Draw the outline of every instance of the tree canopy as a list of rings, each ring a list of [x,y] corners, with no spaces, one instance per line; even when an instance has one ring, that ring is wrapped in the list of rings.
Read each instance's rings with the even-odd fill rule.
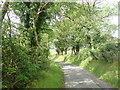
[[[111,46],[106,47],[108,46],[101,47],[104,45],[108,45],[108,44],[111,40],[115,40],[115,39],[112,35],[112,34],[117,28],[117,26],[110,23],[108,17],[114,16],[116,11],[116,7],[110,8],[111,7],[105,5],[99,6],[100,1],[96,0],[92,0],[95,2],[90,2],[86,0],[83,0],[83,2],[4,2],[2,5],[1,15],[2,13],[1,20],[0,20],[2,25],[0,25],[2,29],[2,59],[3,71],[2,69],[3,75],[3,87],[13,88],[14,87],[25,87],[31,80],[37,76],[37,74],[38,70],[42,71],[46,71],[48,70],[50,65],[50,61],[48,58],[51,45],[54,45],[58,54],[63,54],[64,50],[66,55],[67,54],[67,50],[70,49],[72,50],[74,54],[78,54],[81,48],[87,48],[91,50],[100,50],[105,53],[105,50],[109,47],[116,46],[112,43]],[[102,51],[103,47],[104,49],[103,51]]]

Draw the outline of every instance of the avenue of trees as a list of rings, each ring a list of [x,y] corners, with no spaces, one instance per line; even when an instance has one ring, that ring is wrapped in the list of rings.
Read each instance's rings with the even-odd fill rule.
[[[79,52],[81,56],[83,56],[84,59],[90,56],[97,60],[101,60],[102,59],[108,62],[112,62],[114,60],[118,60],[118,55],[117,57],[118,51],[118,47],[117,38],[113,37],[112,34],[114,32],[117,30],[117,26],[111,23],[109,19],[109,17],[111,17],[117,14],[117,9],[116,7],[112,8],[106,5],[105,7],[104,4],[101,8],[99,5],[100,1],[97,1],[93,2],[83,2],[82,4],[74,3],[73,3],[60,7],[65,9],[61,11],[62,15],[56,17],[58,21],[53,26],[56,39],[54,40],[54,44],[56,48],[56,52],[59,54],[67,54],[67,50],[70,50],[71,48],[72,54],[78,55]],[[79,50],[83,48],[84,48],[81,53]]]
[[[56,52],[59,54],[67,54],[67,50],[71,49],[73,54],[78,55],[80,52],[81,48],[85,48],[84,52],[81,52],[82,53],[85,59],[85,56],[89,54],[91,55],[96,59],[102,58],[108,62],[116,58],[118,45],[113,42],[117,39],[112,36],[112,33],[117,29],[116,25],[112,25],[109,21],[109,17],[110,17],[116,14],[116,7],[112,8],[108,7],[110,6],[102,5],[100,8],[99,5],[100,4],[99,0],[93,0],[93,2],[88,2],[87,0],[83,0],[83,2],[62,2],[58,3],[54,2],[6,2],[2,3],[1,8],[2,6],[0,13],[1,13],[0,20],[0,29],[2,29],[2,86],[5,88],[11,88],[16,87],[16,88],[20,87],[24,87],[35,78],[39,78],[38,75],[38,71],[46,71],[49,69],[50,61],[48,58],[49,54],[50,44],[54,44],[56,48]],[[112,55],[113,57],[110,56]]]

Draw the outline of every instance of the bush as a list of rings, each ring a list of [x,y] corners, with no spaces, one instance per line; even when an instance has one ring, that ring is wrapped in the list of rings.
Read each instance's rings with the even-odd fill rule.
[[[44,71],[42,70],[46,71],[49,67],[48,54],[48,52],[43,46],[39,52],[41,54],[37,55],[36,56],[35,48],[31,48],[30,50],[30,48],[26,46],[26,47],[20,45],[20,44],[12,42],[13,43],[9,43],[9,41],[4,41],[3,44],[2,48],[3,66],[2,74],[3,78],[2,81],[3,79],[3,88],[11,88],[15,87],[16,88],[25,87],[34,77],[34,79],[38,77],[38,71]]]
[[[80,51],[80,56],[81,60],[85,60],[86,59],[90,56],[91,56],[91,49],[87,48],[85,48]]]
[[[94,60],[98,60],[99,56],[99,51],[96,49],[90,51],[91,55],[91,56]]]
[[[111,62],[110,63],[114,61],[118,60],[118,51],[119,47],[118,44],[114,43],[107,43],[101,46],[101,47],[97,49],[92,49],[94,50],[86,48],[85,48],[81,50],[80,55],[81,56],[80,59],[84,60],[91,56],[94,60],[103,60],[107,62]]]
[[[99,48],[99,55],[100,53],[99,60],[101,58],[103,60],[107,62],[112,62],[116,60],[118,58],[114,58],[117,57],[118,51],[118,45],[115,43],[108,43],[106,44],[105,44]]]
[[[90,51],[92,58],[96,60],[103,60],[107,62],[112,62],[116,60],[118,60],[118,55],[117,57],[118,53],[118,45],[115,43],[107,43],[103,45],[99,48],[97,49],[95,49]]]

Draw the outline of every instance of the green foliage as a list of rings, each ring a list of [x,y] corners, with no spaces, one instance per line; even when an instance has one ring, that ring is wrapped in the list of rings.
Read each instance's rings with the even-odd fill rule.
[[[91,51],[90,53],[91,49],[87,48],[84,49],[83,48],[80,52],[81,60],[85,60],[86,59],[90,56],[91,56]]]
[[[80,56],[82,55],[80,53],[79,55],[65,56],[59,55],[57,59],[56,57],[54,60],[59,61],[64,60],[66,62],[74,64],[79,66],[85,69],[94,74],[101,79],[105,81],[115,88],[119,88],[118,83],[118,61],[114,61],[113,63],[107,63],[106,61],[100,60],[93,60],[93,58],[89,56],[89,57],[84,60],[82,60]]]
[[[115,25],[110,24],[109,20],[106,18],[111,16],[108,15],[114,15],[115,8],[111,8],[108,6],[107,5],[100,7],[97,5],[96,4],[93,8],[92,5],[92,3],[87,2],[91,5],[79,3],[69,3],[69,6],[68,3],[64,3],[62,7],[61,8],[63,11],[61,15],[57,14],[55,18],[56,18],[55,25],[54,23],[53,27],[55,34],[55,41],[54,43],[56,48],[58,49],[61,47],[67,47],[74,48],[78,46],[79,47],[78,49],[83,47],[92,49],[96,49],[97,51],[97,48],[105,43],[109,40],[113,40],[114,39],[112,35],[111,35],[116,29],[117,31],[117,26]],[[58,20],[59,17],[63,19]],[[77,51],[77,48],[76,49]]]
[[[65,3],[59,3],[47,2],[49,3],[41,2],[10,2],[9,5],[9,9],[7,13],[6,17],[2,23],[2,29],[3,33],[2,36],[2,40],[3,46],[2,44],[3,60],[2,64],[3,66],[3,86],[4,88],[25,87],[28,83],[32,81],[33,78],[37,78],[37,75],[39,75],[38,71],[43,72],[41,71],[46,71],[48,70],[50,66],[50,62],[48,58],[50,52],[49,51],[50,44],[53,42],[58,51],[60,51],[63,55],[63,50],[67,55],[67,49],[71,48],[74,53],[79,55],[79,57],[74,57],[73,62],[79,63],[83,60],[85,60],[90,57],[92,56],[94,60],[103,60],[109,62],[115,61],[117,56],[117,50],[118,46],[115,45],[117,44],[110,44],[112,43],[107,44],[110,40],[114,40],[114,39],[111,34],[113,32],[116,30],[116,26],[110,24],[108,19],[106,17],[114,15],[114,8],[110,8],[109,6],[103,6],[93,5],[93,3],[78,3],[74,2],[74,3],[69,2]],[[18,19],[15,18],[13,21],[10,15],[12,14],[9,13],[13,13],[13,14],[12,18],[17,17]],[[19,22],[15,23],[15,20]],[[78,50],[82,48],[85,48],[81,50],[80,50]],[[80,51],[80,55],[77,53]],[[78,61],[76,60],[81,59]]]
[[[34,79],[37,79],[39,74],[38,71],[43,72],[41,71],[46,71],[48,70],[50,65],[50,61],[48,60],[49,52],[49,48],[48,44],[49,42],[49,38],[48,40],[49,33],[43,32],[45,30],[50,30],[48,26],[46,20],[46,16],[47,18],[49,11],[48,13],[47,9],[53,7],[51,2],[45,5],[47,6],[43,9],[41,14],[38,14],[38,10],[39,8],[44,6],[45,4],[46,3],[19,2],[10,2],[10,8],[13,13],[14,13],[13,16],[17,16],[16,17],[20,19],[20,21],[15,24],[14,23],[14,22],[8,14],[6,21],[5,19],[2,25],[3,34],[2,35],[2,54],[3,63],[2,61],[3,69],[3,88],[19,88],[24,87]]]
[[[39,76],[39,78],[35,80],[35,78],[28,86],[27,84],[27,88],[63,88],[63,73],[61,69],[59,64],[54,62],[51,62],[50,67],[47,72],[40,72],[38,76]]]
[[[101,79],[105,80],[107,82],[113,86],[114,87],[118,88],[119,87],[118,84],[118,62],[115,61],[114,63],[110,64],[107,63],[103,61],[98,60],[100,61],[92,60],[94,61],[92,61],[86,65],[85,69],[91,72],[97,76]]]
[[[83,48],[80,52],[81,60],[84,60],[91,56],[94,60],[102,60],[107,62],[110,63],[114,61],[118,61],[118,48],[119,50],[118,45],[117,43],[106,43],[104,44],[97,49],[92,49],[92,50],[87,48]]]
[[[115,43],[108,43],[104,45],[99,48],[100,53],[98,54],[100,54],[99,58],[100,60],[100,56],[102,60],[103,59],[105,61],[110,62],[117,61],[118,60],[117,56],[118,58],[117,54],[118,56],[118,45]]]

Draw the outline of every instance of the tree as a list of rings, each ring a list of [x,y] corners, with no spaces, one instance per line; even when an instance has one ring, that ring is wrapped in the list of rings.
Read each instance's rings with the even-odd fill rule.
[[[19,20],[16,24],[9,15],[7,16],[9,17],[5,18],[2,26],[3,32],[2,36],[2,40],[3,46],[2,44],[3,60],[3,76],[3,87],[11,88],[16,87],[23,87],[33,79],[37,78],[38,72],[39,71],[44,71],[48,70],[49,66],[49,62],[50,63],[48,59],[49,52],[49,48],[48,44],[49,42],[47,38],[48,38],[49,33],[44,32],[48,30],[50,30],[48,26],[49,25],[46,21],[49,13],[50,12],[52,11],[53,3],[48,3],[40,2],[42,3],[32,2],[11,2],[9,3],[10,7],[7,13],[8,14],[13,13],[13,16],[11,17],[15,17],[19,18]]]
[[[56,21],[54,21],[60,23],[58,24],[56,23],[57,30],[55,31],[59,34],[57,34],[57,39],[59,38],[63,38],[58,40],[60,42],[69,43],[64,41],[67,37],[62,37],[66,35],[69,37],[71,43],[68,44],[71,45],[67,47],[72,47],[72,50],[76,53],[74,54],[78,54],[80,47],[86,47],[92,49],[96,49],[100,46],[107,41],[108,38],[112,37],[111,33],[110,32],[116,30],[115,26],[108,23],[108,19],[105,18],[112,16],[113,14],[114,16],[114,9],[109,9],[108,10],[109,6],[103,6],[104,10],[102,10],[102,7],[97,6],[99,5],[97,4],[101,2],[99,2],[96,0],[92,1],[94,2],[90,2],[86,1],[81,3],[64,3],[66,4],[62,5],[61,10],[62,10],[60,15],[57,15]],[[58,22],[57,18],[60,18]],[[109,27],[111,27],[112,25],[111,31]],[[64,47],[66,46],[64,45],[63,45]],[[64,22],[66,23],[63,23]]]
[[[1,22],[0,27],[1,25],[3,20],[9,6],[9,2],[6,1],[8,0],[5,0],[1,7],[0,12],[1,16],[0,14],[0,24]]]

